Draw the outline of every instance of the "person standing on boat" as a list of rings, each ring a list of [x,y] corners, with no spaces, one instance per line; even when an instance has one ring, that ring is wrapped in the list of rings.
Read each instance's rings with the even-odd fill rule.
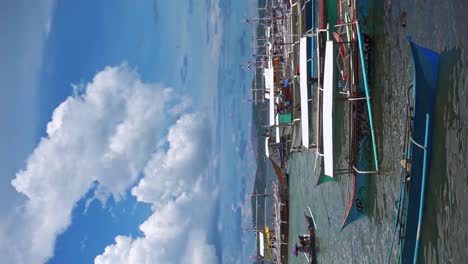
[[[303,234],[305,235],[300,235],[298,236],[300,244],[302,245],[300,246],[309,247],[310,245],[310,238],[308,234]]]

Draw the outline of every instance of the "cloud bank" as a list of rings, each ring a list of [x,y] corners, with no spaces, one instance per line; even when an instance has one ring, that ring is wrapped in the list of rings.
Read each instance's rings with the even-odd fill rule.
[[[188,113],[190,100],[159,84],[142,82],[138,74],[124,64],[117,67],[107,67],[96,75],[92,81],[86,84],[83,93],[69,97],[55,109],[52,119],[47,126],[47,136],[43,138],[28,159],[26,168],[18,172],[11,185],[26,197],[22,207],[0,224],[0,236],[4,239],[0,243],[0,263],[42,263],[52,256],[55,240],[71,223],[71,213],[74,206],[97,181],[103,202],[110,194],[117,200],[142,176],[138,184],[131,192],[138,200],[153,204],[154,214],[140,227],[144,234],[144,238],[116,237],[115,244],[107,247],[102,255],[96,258],[96,263],[172,263],[163,260],[178,256],[196,261],[200,253],[215,260],[216,254],[209,229],[217,194],[206,182],[206,169],[210,153],[210,136],[206,118],[201,113]],[[163,247],[169,244],[168,239],[176,248]],[[198,241],[191,247],[187,247],[193,239]],[[179,245],[187,245],[181,252]],[[204,205],[202,210],[192,208]],[[169,129],[165,129],[177,120]]]

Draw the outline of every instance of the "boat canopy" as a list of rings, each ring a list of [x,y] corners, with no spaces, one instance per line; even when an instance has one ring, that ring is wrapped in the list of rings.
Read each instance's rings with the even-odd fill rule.
[[[300,83],[300,91],[301,113],[301,124],[302,142],[302,146],[306,148],[310,147],[309,146],[309,118],[308,113],[309,115],[308,106],[308,85],[307,62],[307,37],[302,37],[300,40]]]
[[[334,173],[333,152],[333,113],[334,91],[334,49],[334,45],[333,41],[327,41],[326,45],[325,58],[324,75],[323,108],[322,114],[323,114],[322,121],[323,119],[323,137],[324,159],[324,173],[326,176],[333,177]]]
[[[269,108],[269,126],[273,126],[275,123],[275,111],[274,106],[275,106],[274,85],[273,72],[273,68],[265,68],[264,71],[265,84],[265,88],[268,92]]]
[[[275,112],[275,103],[277,99],[275,95],[275,85],[274,76],[275,76],[273,64],[272,53],[272,47],[269,42],[267,55],[269,56],[268,61],[268,67],[264,69],[265,87],[269,94],[269,125],[272,127],[279,124],[279,118]],[[275,131],[275,139],[276,143],[280,143],[280,130],[278,126],[276,126]]]
[[[259,236],[259,250],[260,256],[264,257],[265,255],[265,243],[264,234],[262,232],[258,232]]]

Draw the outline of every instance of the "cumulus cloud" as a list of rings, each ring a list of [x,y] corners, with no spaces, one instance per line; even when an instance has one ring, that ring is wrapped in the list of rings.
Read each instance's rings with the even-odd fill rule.
[[[98,182],[100,192],[104,192],[118,200],[145,170],[145,175],[150,175],[147,170],[165,171],[152,165],[154,159],[161,156],[161,138],[167,131],[166,126],[188,107],[187,100],[175,94],[173,90],[158,84],[141,82],[139,75],[124,64],[117,67],[107,67],[96,75],[93,80],[85,85],[84,92],[69,97],[55,109],[52,119],[47,126],[47,136],[43,138],[28,159],[26,168],[18,172],[12,184],[17,191],[25,195],[26,199],[14,216],[9,216],[8,220],[0,225],[0,234],[3,239],[0,245],[0,263],[38,263],[46,261],[52,254],[56,237],[70,225],[72,208],[86,193],[94,183]],[[170,149],[185,151],[181,146],[191,146],[193,151],[197,151],[199,145],[192,146],[187,138],[184,138],[180,130],[190,131],[191,120],[203,120],[193,114],[181,117],[178,123],[182,124],[169,131]],[[173,157],[163,159],[171,172],[180,173],[175,164],[178,160],[184,161],[183,157],[178,154]],[[187,190],[181,183],[171,185],[181,187],[173,194],[182,195]],[[154,176],[147,176],[146,181],[150,182],[154,180]],[[185,169],[195,162],[186,161]],[[139,185],[138,189],[143,193],[146,189]],[[187,143],[181,143],[177,138],[181,138]],[[142,195],[140,200],[149,199]],[[15,248],[9,248],[13,243]]]
[[[162,148],[154,154],[152,159],[148,162],[144,170],[145,174],[136,187],[132,189],[132,193],[137,199],[137,200],[157,205],[166,203],[172,197],[177,197],[189,191],[197,191],[201,173],[206,166],[210,152],[209,143],[210,136],[207,124],[202,116],[194,114],[188,114],[179,118],[176,125],[169,129],[168,138],[169,148],[167,152]]]
[[[114,244],[106,247],[102,255],[96,257],[95,264],[135,263],[154,263],[203,263],[208,264],[217,262],[216,250],[210,237],[211,227],[214,223],[213,210],[213,201],[216,199],[217,193],[194,192],[196,193],[185,194],[166,204],[152,215],[148,220],[143,223],[140,227],[144,234],[144,237],[134,239],[127,236],[116,236]]]
[[[167,138],[168,149],[160,148],[148,163],[144,171],[144,176],[132,191],[139,201],[152,203],[154,214],[139,227],[145,236],[134,239],[123,235],[116,237],[114,245],[107,246],[102,255],[96,256],[95,263],[101,264],[118,263],[218,263],[217,258],[214,235],[217,218],[216,211],[218,191],[208,181],[207,170],[210,154],[210,137],[206,119],[203,114],[186,114],[179,119],[174,126],[170,128]]]

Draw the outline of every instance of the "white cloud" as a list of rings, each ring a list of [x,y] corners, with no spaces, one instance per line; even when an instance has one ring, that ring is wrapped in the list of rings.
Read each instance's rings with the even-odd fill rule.
[[[219,57],[224,33],[224,28],[220,25],[222,25],[222,19],[220,4],[220,0],[211,1],[209,18],[208,19],[208,33],[211,37],[210,46],[211,53],[210,54],[213,59],[217,59]]]
[[[188,239],[187,248],[187,252],[182,263],[201,264],[214,263],[218,263],[217,258],[215,248],[206,241],[206,235],[203,231],[195,230],[196,231],[191,231]]]
[[[152,159],[148,162],[144,170],[145,174],[144,178],[140,180],[139,185],[132,189],[132,194],[140,201],[151,203],[156,205],[165,203],[173,197],[177,197],[189,191],[198,190],[197,183],[200,179],[200,174],[209,162],[208,158],[210,154],[210,137],[207,120],[202,116],[194,114],[188,114],[181,117],[173,127],[169,129],[168,138],[169,148],[166,154],[165,149],[161,149],[154,154]]]
[[[115,263],[217,263],[218,259],[214,245],[213,236],[216,231],[217,216],[215,210],[218,192],[208,180],[206,168],[209,162],[210,152],[209,130],[206,120],[202,114],[186,114],[180,118],[174,126],[169,129],[168,138],[169,148],[166,150],[162,148],[154,154],[152,159],[146,166],[144,176],[132,191],[139,201],[152,203],[154,214],[139,227],[144,234],[143,237],[134,239],[130,237],[120,236],[116,237],[114,245],[107,246],[102,255],[96,256],[95,263],[100,264]]]
[[[144,232],[144,237],[134,239],[126,236],[117,236],[114,244],[106,247],[102,255],[96,256],[95,263],[99,264],[138,263],[168,263],[204,263],[208,264],[213,263],[217,263],[216,249],[209,240],[211,230],[214,223],[213,208],[217,193],[195,192],[194,193],[182,195],[175,200],[169,202],[157,211],[139,227]]]
[[[174,94],[173,90],[157,84],[141,82],[137,73],[124,64],[118,67],[107,67],[96,75],[91,83],[87,83],[84,94],[71,96],[55,109],[53,116],[47,127],[47,137],[43,138],[28,159],[26,168],[18,172],[12,183],[16,190],[27,197],[21,207],[0,224],[0,235],[3,239],[0,243],[0,263],[38,263],[46,261],[52,254],[56,237],[67,228],[71,221],[70,216],[75,203],[83,197],[95,181],[99,182],[99,191],[105,191],[119,199],[143,170],[155,151],[169,120],[177,118],[171,114],[171,109],[178,108],[180,113],[185,107],[177,106],[181,100]],[[177,136],[177,131],[172,133]]]

